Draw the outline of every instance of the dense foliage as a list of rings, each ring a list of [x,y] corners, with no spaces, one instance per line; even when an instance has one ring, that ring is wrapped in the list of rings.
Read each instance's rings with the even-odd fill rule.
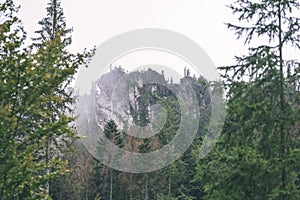
[[[300,200],[300,63],[296,60],[288,60],[286,55],[289,49],[293,48],[299,51],[300,45],[300,20],[297,16],[300,6],[298,0],[239,0],[228,6],[238,18],[238,24],[227,23],[228,28],[234,31],[238,39],[245,39],[245,47],[249,49],[248,55],[236,56],[236,64],[219,68],[224,79],[227,105],[227,116],[222,134],[216,146],[208,156],[200,159],[199,150],[210,122],[210,88],[203,77],[191,77],[189,70],[185,70],[184,76],[179,83],[167,80],[163,72],[159,73],[151,69],[127,73],[121,67],[112,69],[98,80],[91,89],[95,95],[81,97],[84,103],[76,104],[89,120],[82,122],[86,131],[92,133],[88,141],[96,143],[96,153],[101,154],[104,150],[98,128],[103,128],[105,137],[118,146],[128,151],[143,153],[154,151],[169,143],[177,132],[180,122],[181,111],[179,101],[172,92],[187,83],[191,84],[196,94],[201,112],[199,126],[194,142],[181,158],[169,166],[154,172],[139,174],[126,173],[112,169],[95,159],[79,141],[78,134],[73,126],[75,95],[70,85],[79,66],[87,64],[94,51],[75,54],[69,53],[68,46],[72,43],[71,31],[67,26],[59,0],[50,0],[47,9],[47,16],[39,22],[41,29],[37,31],[30,45],[25,45],[26,35],[21,22],[17,15],[18,9],[12,0],[6,0],[0,2],[0,200],[31,199],[68,199],[72,200],[85,199],[135,200],[146,199],[170,200],[233,199],[262,200],[260,199]],[[138,129],[127,129],[125,121],[129,119],[147,131],[147,124],[160,126],[164,116],[159,116],[156,123],[151,122],[155,104],[159,104],[164,108],[166,116],[164,123],[158,134],[152,137],[144,139],[134,137],[127,132],[132,133]],[[132,88],[127,110],[120,110],[118,117],[109,106],[114,88],[120,79],[125,77]],[[147,84],[149,78],[163,84]],[[96,109],[96,115],[92,116],[90,109]],[[122,154],[117,160],[126,159]],[[120,92],[124,89],[120,83]]]
[[[67,51],[66,47],[70,42],[66,43],[64,38],[67,33],[64,20],[57,1],[51,1],[48,5],[59,13],[54,17],[52,11],[48,8],[48,18],[44,20],[42,31],[37,33],[43,39],[37,39],[39,46],[25,46],[26,35],[20,21],[16,15],[18,9],[11,0],[0,3],[0,38],[0,71],[0,111],[1,115],[0,138],[0,199],[50,199],[48,182],[68,172],[67,162],[61,159],[61,155],[66,151],[69,143],[76,139],[74,130],[69,126],[74,119],[67,115],[71,110],[70,105],[74,102],[71,92],[67,89],[78,67],[88,61],[89,53],[73,55]],[[49,22],[54,22],[63,25],[58,28]],[[50,30],[52,34],[48,37],[45,33]]]
[[[245,46],[249,45],[249,54],[235,58],[238,64],[219,68],[224,71],[224,76],[228,90],[227,98],[228,104],[226,124],[219,144],[209,157],[198,162],[196,181],[204,182],[205,199],[296,199],[300,199],[299,180],[300,166],[298,160],[300,156],[299,141],[299,125],[300,119],[299,108],[299,62],[295,60],[285,60],[285,56],[288,49],[293,47],[299,50],[300,44],[299,19],[292,14],[299,9],[299,1],[270,0],[256,1],[241,0],[229,6],[238,17],[240,22],[246,22],[244,26],[228,24],[228,28],[234,30],[239,39],[245,37]],[[258,38],[259,42],[254,40]]]

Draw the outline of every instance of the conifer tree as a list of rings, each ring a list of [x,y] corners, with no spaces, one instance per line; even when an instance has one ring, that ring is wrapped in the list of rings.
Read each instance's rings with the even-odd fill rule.
[[[123,133],[119,131],[117,125],[114,120],[110,120],[105,124],[104,128],[103,133],[109,140],[120,148],[122,148],[124,144],[123,143]],[[105,141],[104,141],[102,136],[101,136],[98,141],[97,152],[99,155],[104,156],[108,156],[108,161],[109,159],[111,163],[123,158],[119,158],[113,157],[115,152],[110,152],[113,150],[105,149],[104,148]],[[108,167],[102,165],[102,171],[108,172],[109,174],[109,198],[111,200],[113,199],[114,178],[114,174],[115,170]],[[105,176],[108,175],[108,174],[102,173],[101,176]]]
[[[64,30],[58,31],[52,37],[35,40],[41,44],[34,50],[34,44],[27,48],[24,43],[26,36],[20,21],[16,16],[17,9],[12,0],[7,0],[0,3],[1,20],[0,25],[0,59],[1,64],[0,83],[1,87],[0,102],[1,117],[0,121],[1,125],[0,131],[1,137],[1,158],[0,199],[37,199],[50,198],[47,183],[52,180],[67,172],[67,163],[60,158],[63,153],[67,144],[75,139],[74,131],[68,126],[74,119],[67,115],[73,111],[71,105],[75,102],[69,89],[67,90],[74,75],[79,66],[85,64],[92,52],[74,55],[69,53],[66,49],[66,45],[70,44],[70,39],[64,40]],[[50,27],[44,26],[40,34],[47,32]],[[50,156],[50,152],[55,152],[55,156]],[[48,145],[50,140],[52,145]],[[65,23],[62,19],[61,24]]]
[[[296,125],[299,121],[299,82],[294,80],[299,80],[299,62],[295,60],[285,60],[287,49],[293,47],[299,50],[300,45],[299,18],[292,15],[299,10],[299,2],[292,0],[261,0],[257,1],[239,0],[229,6],[240,22],[245,22],[244,26],[240,25],[228,24],[228,28],[234,31],[239,39],[245,37],[245,46],[249,45],[249,55],[236,56],[236,65],[219,68],[224,71],[224,76],[228,90],[228,108],[226,121],[223,134],[216,150],[212,152],[210,156],[200,161],[197,168],[198,174],[195,180],[203,182],[206,194],[205,199],[299,199],[300,192],[296,182],[297,177],[300,172],[299,163],[299,130]]]
[[[38,115],[37,111],[30,103],[35,95],[30,95],[34,83],[26,80],[31,80],[34,74],[30,72],[30,67],[31,60],[27,56],[28,51],[23,48],[26,35],[20,21],[17,17],[18,8],[14,4],[13,0],[8,0],[0,2],[0,92],[0,163],[0,199],[36,199],[41,198],[43,191],[38,189],[40,185],[44,183],[46,177],[39,177],[39,171],[44,167],[43,163],[35,162],[34,154],[38,149],[38,142],[34,134],[38,133],[41,129],[36,124],[32,123],[35,119],[34,115]]]
[[[32,40],[34,41],[32,48],[35,51],[34,58],[39,64],[39,68],[41,68],[41,73],[45,73],[47,79],[55,81],[48,95],[53,95],[54,98],[59,99],[65,103],[55,102],[55,100],[50,100],[46,106],[49,111],[52,110],[52,116],[48,119],[49,123],[57,121],[60,116],[72,112],[70,105],[75,102],[72,100],[73,93],[67,90],[79,66],[84,63],[91,54],[91,52],[85,52],[81,54],[74,55],[68,52],[67,47],[72,43],[71,35],[72,29],[68,29],[66,26],[66,22],[60,0],[50,0],[46,9],[48,15],[39,22],[41,29],[35,32],[38,36]],[[73,141],[75,139],[74,134],[62,136],[56,135],[55,133],[46,134],[47,140],[45,147],[45,158],[47,166],[53,156],[58,156],[64,143]],[[46,187],[46,193],[49,194],[49,185],[47,182]],[[46,174],[49,174],[50,167],[46,170]],[[58,149],[58,152],[54,152]],[[64,142],[59,142],[63,140]]]

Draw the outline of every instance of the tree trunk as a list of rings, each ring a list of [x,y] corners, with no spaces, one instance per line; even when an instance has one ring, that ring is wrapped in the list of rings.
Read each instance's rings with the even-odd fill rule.
[[[145,187],[145,200],[148,200],[149,198],[148,184],[148,176],[146,173]]]
[[[280,69],[280,104],[281,118],[280,122],[281,146],[281,158],[285,160],[287,152],[287,147],[286,134],[283,122],[283,117],[285,117],[285,107],[284,88],[284,78],[283,59],[283,50],[282,31],[282,25],[281,6],[281,1],[279,1],[278,9],[279,29],[279,36],[278,34],[279,43]],[[287,182],[287,174],[285,166],[283,166],[281,170],[281,172],[282,190],[286,190]]]
[[[169,189],[168,193],[168,197],[171,198],[171,176],[169,176],[169,184],[168,189]]]
[[[110,200],[112,200],[113,184],[113,171],[114,170],[110,169]]]
[[[46,147],[46,176],[48,176],[50,172],[49,166],[50,156],[50,140],[48,137]],[[45,188],[46,190],[46,196],[49,196],[49,180],[47,180]]]

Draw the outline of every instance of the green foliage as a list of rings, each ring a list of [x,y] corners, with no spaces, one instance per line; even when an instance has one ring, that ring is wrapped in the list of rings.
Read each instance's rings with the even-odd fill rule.
[[[107,138],[111,141],[117,145],[121,148],[123,145],[123,137],[122,133],[118,130],[118,128],[116,124],[113,120],[109,120],[105,126],[104,129],[104,133]]]
[[[35,43],[32,45],[39,47],[43,47],[45,43],[51,39],[53,39],[59,36],[63,47],[65,47],[71,44],[72,40],[70,34],[73,30],[69,28],[67,28],[66,22],[60,0],[50,0],[46,9],[47,11],[47,16],[37,23],[41,26],[41,30],[39,30],[35,32],[38,36],[36,38],[32,38]]]
[[[91,126],[94,116],[88,116],[89,122],[83,122],[84,130],[97,133],[96,152],[108,161],[111,156],[114,156],[114,163],[119,159],[126,162],[126,156],[113,154],[112,150],[104,149],[105,141],[103,137],[104,136],[116,145],[128,151],[140,153],[146,153],[154,151],[161,148],[172,140],[177,133],[181,122],[181,109],[177,98],[173,91],[179,90],[181,85],[171,84],[169,90],[166,86],[155,84],[143,84],[137,85],[136,78],[142,82],[150,77],[166,84],[168,84],[161,75],[150,69],[147,71],[136,72],[128,74],[119,69],[112,70],[108,73],[103,75],[97,84],[101,90],[96,98],[97,106],[96,115],[99,117],[97,126]],[[200,199],[204,192],[198,188],[199,183],[190,183],[190,181],[195,175],[196,161],[192,155],[192,150],[198,148],[198,144],[201,142],[200,135],[205,134],[204,130],[208,120],[205,120],[206,115],[202,115],[201,127],[197,135],[196,143],[184,154],[184,156],[171,165],[155,172],[140,174],[131,174],[114,170],[100,163],[95,163],[93,171],[94,177],[93,181],[96,186],[96,190],[93,197],[110,198],[110,192],[112,188],[113,193],[112,198],[121,200],[126,199],[157,199],[165,197],[171,199],[187,199],[188,195],[192,195],[194,199]],[[128,115],[140,127],[130,128],[125,132],[118,129],[117,122],[103,118],[103,116],[108,116],[109,109],[101,115],[102,109],[107,109],[101,103],[100,93],[109,99],[115,84],[120,76],[125,80],[129,79],[127,83],[132,90],[128,90],[133,93],[130,99],[130,103]],[[198,96],[199,104],[206,110],[209,106],[209,95],[206,87],[201,83],[206,83],[204,79],[199,80],[195,78],[185,77],[181,84],[191,84]],[[129,131],[134,134],[140,131],[147,135],[151,125],[153,129],[160,130],[155,136],[147,138],[138,138],[125,133]],[[87,114],[92,108],[88,102],[92,101],[94,97],[90,96],[82,97],[84,103],[79,108]],[[121,115],[116,116],[120,125],[129,117],[125,115],[123,119]],[[99,134],[99,124],[103,127],[103,134]],[[190,129],[186,126],[187,138]],[[135,165],[141,165],[141,162],[136,162]],[[88,136],[93,139],[93,134]],[[105,103],[111,100],[105,99]],[[120,121],[118,117],[122,118]]]
[[[208,85],[203,77],[190,77],[190,71],[185,68],[184,77],[179,84],[169,83],[164,79],[164,75],[151,70],[127,74],[120,68],[105,75],[103,80],[97,83],[105,84],[105,93],[110,98],[114,83],[122,77],[127,77],[133,93],[129,100],[130,107],[124,112],[140,127],[140,131],[149,131],[149,124],[160,130],[157,135],[144,139],[135,138],[118,129],[116,121],[108,120],[104,126],[104,134],[98,138],[96,151],[107,156],[119,156],[110,159],[115,161],[127,158],[122,155],[115,155],[108,149],[103,149],[103,135],[119,147],[129,151],[144,153],[154,151],[169,143],[177,133],[181,120],[182,110],[174,93],[162,85],[167,85],[175,91],[181,86],[191,85],[197,96],[201,113],[198,132],[194,143],[183,156],[171,165],[158,171],[145,174],[130,174],[113,170],[97,161],[80,145],[75,145],[78,152],[67,151],[70,145],[76,143],[75,132],[70,125],[75,118],[69,116],[73,112],[74,92],[69,86],[78,67],[86,63],[94,51],[72,54],[66,49],[72,42],[71,35],[72,29],[68,29],[59,0],[51,0],[47,8],[47,16],[39,22],[41,29],[37,31],[32,45],[25,47],[24,42],[26,35],[20,22],[16,15],[18,9],[11,0],[0,2],[0,176],[0,200],[21,199],[112,199],[117,200],[131,199],[178,199],[182,200],[201,199],[241,199],[256,200],[265,199],[296,200],[300,198],[300,166],[298,160],[300,156],[300,97],[299,93],[300,65],[297,60],[284,60],[287,48],[300,48],[299,18],[293,16],[300,6],[296,0],[238,0],[228,7],[237,15],[239,21],[248,24],[244,26],[227,24],[228,28],[234,31],[239,39],[245,38],[245,46],[249,46],[249,55],[236,56],[236,65],[221,67],[227,91],[227,116],[223,133],[214,151],[204,159],[199,159],[199,147],[206,132],[210,114],[210,101]],[[82,122],[88,133],[99,134],[99,121],[94,120]],[[149,111],[154,104],[158,104],[164,109],[166,116],[161,115],[153,122]],[[83,110],[90,111],[94,96],[85,96],[81,99],[86,100],[86,105],[78,105]],[[139,84],[146,80],[154,80],[163,84]],[[191,124],[187,123],[184,128],[189,138]],[[92,138],[88,138],[89,144],[95,144]],[[127,131],[139,131],[133,127]],[[210,92],[218,92],[218,88]],[[96,83],[91,90],[96,89]],[[261,40],[257,46],[257,39]]]
[[[51,29],[55,35],[50,38],[44,38],[34,52],[32,47],[24,47],[25,33],[19,20],[16,16],[17,9],[11,0],[7,0],[0,4],[1,21],[0,28],[0,86],[1,90],[0,95],[0,111],[1,115],[0,120],[0,158],[1,162],[0,171],[0,199],[49,199],[48,192],[45,186],[49,181],[62,175],[68,172],[67,162],[62,160],[60,156],[66,149],[68,143],[75,139],[75,133],[69,126],[73,119],[67,115],[72,111],[70,106],[74,102],[71,91],[67,89],[72,78],[79,66],[86,63],[91,53],[87,53],[75,55],[71,54],[65,49],[66,45],[62,39],[65,33],[64,26],[61,30]],[[52,27],[45,26],[42,30],[45,30]]]
[[[194,180],[204,183],[205,199],[299,199],[300,192],[296,182],[300,167],[296,155],[299,150],[299,88],[298,75],[299,65],[298,61],[284,60],[283,53],[291,44],[299,50],[299,23],[299,19],[292,16],[292,12],[299,9],[299,3],[295,1],[269,0],[253,2],[246,0],[240,0],[229,6],[238,17],[239,21],[249,22],[249,26],[239,26],[231,24],[227,24],[230,29],[234,30],[239,39],[245,36],[245,45],[251,44],[257,37],[264,38],[259,46],[249,48],[249,55],[236,57],[237,65],[221,67],[225,72],[224,76],[228,92],[227,116],[222,137],[215,150],[209,157],[199,161],[197,168],[197,175]]]
[[[95,179],[98,183],[99,187],[97,191],[98,195],[111,199],[114,199],[121,195],[118,193],[116,194],[115,190],[119,191],[122,189],[118,186],[121,186],[120,182],[118,181],[120,177],[120,172],[110,168],[100,163],[96,163],[94,168],[97,175]],[[105,124],[103,132],[104,136],[120,148],[124,147],[124,142],[123,133],[117,129],[118,127],[114,120],[111,119]],[[104,146],[106,143],[102,135],[99,136],[97,143],[97,148],[96,150],[100,157],[104,157],[110,162],[117,162],[122,159],[122,155],[115,154],[112,149],[104,149]]]

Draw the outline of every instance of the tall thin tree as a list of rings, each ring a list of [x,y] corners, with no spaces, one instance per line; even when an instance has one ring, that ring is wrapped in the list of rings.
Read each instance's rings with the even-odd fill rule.
[[[201,161],[197,168],[198,172],[197,179],[205,184],[206,199],[299,199],[300,191],[296,184],[296,178],[299,173],[299,165],[296,160],[299,155],[299,131],[296,126],[299,121],[299,89],[295,80],[299,79],[299,62],[295,60],[287,60],[285,54],[289,48],[294,47],[298,52],[300,48],[300,35],[299,30],[300,26],[299,19],[294,14],[299,11],[299,2],[294,0],[261,0],[257,1],[239,0],[228,7],[238,16],[239,25],[228,23],[228,28],[234,31],[239,39],[245,37],[245,46],[249,46],[249,54],[236,57],[237,65],[221,67],[224,72],[224,76],[228,89],[228,109],[226,122],[223,135],[217,149],[207,158]]]
[[[67,28],[66,22],[60,0],[51,0],[48,4],[46,17],[37,23],[41,26],[41,29],[35,32],[37,37],[33,38],[33,44],[31,48],[37,51],[36,58],[47,71],[58,78],[64,73],[66,76],[58,86],[58,88],[53,91],[53,94],[63,99],[71,101],[63,107],[55,107],[50,100],[46,108],[53,111],[51,118],[49,118],[49,123],[55,122],[62,113],[66,114],[71,112],[70,106],[73,102],[71,92],[67,90],[79,66],[87,61],[87,58],[93,54],[93,51],[75,55],[68,52],[67,47],[71,44],[72,40],[71,35],[72,29]],[[49,164],[54,153],[55,155],[54,149],[57,149],[60,144],[59,140],[64,140],[64,138],[57,138],[54,133],[54,136],[46,135],[47,139],[45,146],[45,159],[47,167],[46,172],[45,171],[47,177],[50,173],[50,168]],[[49,180],[46,184],[46,194],[49,195]]]

